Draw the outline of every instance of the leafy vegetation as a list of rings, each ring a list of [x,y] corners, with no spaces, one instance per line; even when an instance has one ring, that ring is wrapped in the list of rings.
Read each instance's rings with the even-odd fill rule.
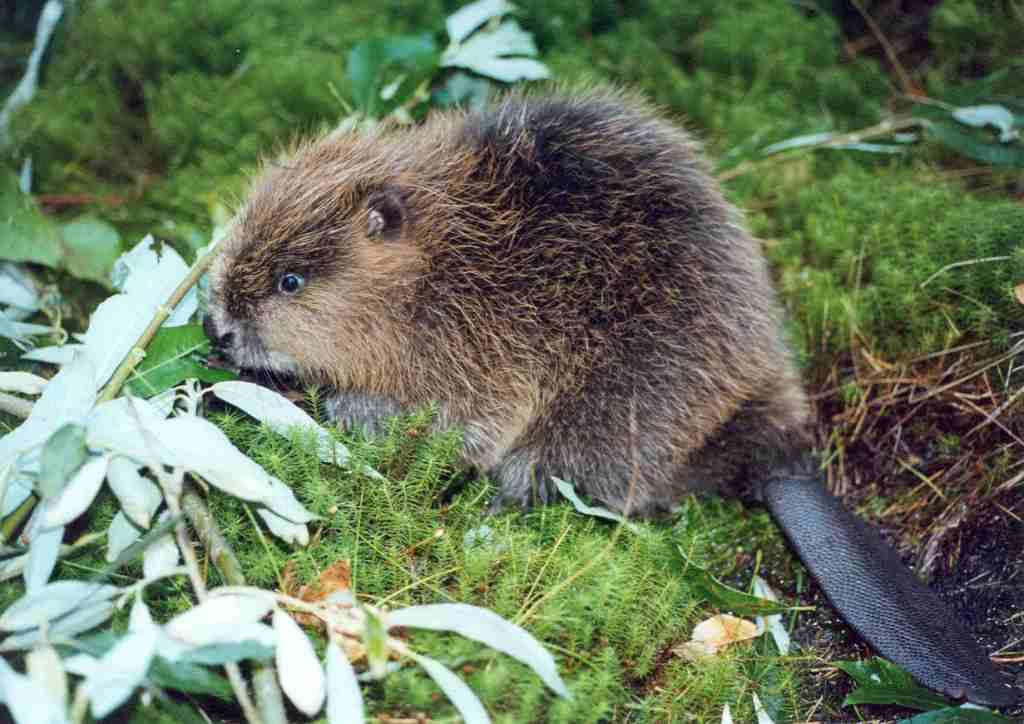
[[[1020,3],[942,0],[903,58],[925,60],[901,70],[864,18],[887,12],[883,2],[798,3],[649,0],[633,3],[523,0],[514,12],[496,1],[497,17],[478,29],[452,26],[455,1],[363,2],[213,0],[208,2],[79,2],[57,30],[39,94],[14,116],[0,203],[11,224],[0,228],[0,258],[36,264],[34,281],[0,269],[2,367],[36,370],[7,338],[61,341],[85,328],[117,255],[147,232],[167,240],[189,260],[205,245],[244,186],[247,168],[299,135],[370,118],[414,123],[436,106],[481,103],[504,80],[550,75],[560,83],[618,83],[648,96],[704,139],[731,194],[766,247],[823,420],[821,445],[837,488],[860,482],[852,501],[902,528],[925,560],[953,559],[969,532],[970,515],[947,524],[958,506],[978,516],[1000,510],[1021,515],[1019,362],[1024,266],[1020,165],[1024,85],[1019,54]],[[208,501],[250,584],[292,595],[341,561],[351,566],[351,588],[366,605],[393,608],[440,602],[473,602],[523,626],[553,651],[575,698],[557,699],[527,667],[474,641],[420,630],[401,640],[457,671],[496,719],[507,721],[718,721],[727,703],[738,721],[754,721],[753,693],[777,722],[800,717],[816,706],[806,659],[781,655],[764,636],[695,666],[674,652],[699,620],[718,608],[710,573],[745,589],[754,571],[793,594],[803,577],[765,514],[722,499],[688,499],[671,522],[639,523],[633,531],[577,514],[569,504],[484,519],[488,482],[462,479],[452,466],[460,440],[423,435],[424,415],[396,422],[381,440],[346,438],[356,469],[371,464],[385,476],[374,480],[324,462],[308,436],[283,437],[233,412],[211,418],[243,452],[289,486],[319,521],[310,524],[311,544],[297,549],[262,533],[252,505],[215,490]],[[129,586],[159,560],[159,549],[113,535],[140,532],[114,492],[100,492],[82,529],[69,529],[55,577],[80,580],[111,569],[102,540],[125,555],[113,580]],[[146,397],[190,377],[218,381],[200,362],[204,348],[196,326],[163,328],[128,384]],[[407,666],[361,689],[374,715],[446,717],[455,713],[423,670]],[[41,1],[1,9],[0,89],[12,89],[20,76]],[[216,699],[228,694],[224,681],[202,667],[175,682],[156,660],[146,680],[157,687],[195,693],[205,711],[238,713]],[[156,620],[166,622],[193,606],[188,584],[170,577],[148,584],[147,602]],[[918,694],[897,673],[881,694],[863,677],[848,702],[860,715]],[[130,705],[120,711],[140,721],[194,717],[191,706],[158,697],[152,710]],[[48,439],[57,461],[84,452],[73,428]],[[947,709],[917,715],[922,723],[985,715]],[[56,496],[79,464],[45,474]],[[831,718],[853,716],[834,693],[822,705]],[[210,586],[225,582],[212,555],[201,562]],[[907,118],[910,122],[862,140],[848,135]],[[27,158],[32,160],[31,199],[16,188]],[[0,585],[0,611],[22,594],[20,585]],[[3,550],[0,572],[8,571],[20,550]],[[123,611],[112,619],[119,636],[130,630]],[[308,408],[319,418],[317,393],[308,390]],[[109,639],[88,652],[99,658],[113,645]],[[317,651],[335,651],[320,631]]]

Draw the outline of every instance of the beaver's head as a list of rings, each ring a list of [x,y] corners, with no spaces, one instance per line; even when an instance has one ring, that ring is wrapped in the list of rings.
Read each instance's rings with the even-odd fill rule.
[[[299,148],[284,160],[266,164],[249,197],[236,218],[210,273],[211,293],[204,328],[217,347],[238,367],[294,374],[302,380],[345,384],[344,376],[362,359],[362,367],[386,354],[390,323],[407,301],[421,265],[421,251],[413,239],[415,231],[408,201],[410,192],[400,183],[401,169],[387,143],[379,137],[331,136]]]

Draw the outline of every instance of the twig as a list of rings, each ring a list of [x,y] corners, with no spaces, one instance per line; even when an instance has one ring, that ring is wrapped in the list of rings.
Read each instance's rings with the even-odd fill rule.
[[[922,289],[933,280],[945,272],[955,268],[990,262],[1005,261],[1012,259],[1014,257],[1007,255],[997,256],[959,261],[948,264],[935,272],[922,282],[918,287]]]
[[[5,393],[0,393],[0,411],[14,416],[23,419],[28,417],[31,411],[33,402]]]
[[[828,148],[858,143],[870,139],[888,135],[904,130],[921,126],[927,123],[923,118],[901,117],[885,120],[875,125],[856,131],[840,134],[830,134],[819,141],[786,152],[782,152],[759,159],[747,160],[716,175],[720,182],[727,181],[767,164],[776,163],[801,157],[810,151],[820,148]]]
[[[212,515],[204,501],[194,489],[187,489],[181,497],[181,509],[204,546],[210,559],[228,585],[247,586],[241,563],[228,542],[217,527]],[[256,662],[252,676],[253,688],[258,704],[258,710],[264,724],[287,724],[287,718],[275,668],[272,662]],[[235,665],[237,678],[244,688],[244,682]],[[233,674],[229,669],[228,674],[231,679]]]
[[[180,487],[184,471],[179,469],[173,474],[180,477],[176,484],[164,485],[164,474],[159,470],[153,470],[161,481],[170,514],[181,519],[175,526],[175,536],[197,599],[201,603],[207,599],[208,593],[182,513],[181,496],[175,494],[175,488]],[[263,718],[251,699],[247,684],[237,663],[227,663],[224,667],[236,698],[242,710],[248,724],[265,724]]]
[[[899,59],[895,49],[871,15],[865,10],[859,0],[851,0],[854,6],[862,16],[872,33],[882,47],[889,61],[897,75],[904,93],[908,95],[915,95],[916,87]]]
[[[10,144],[9,125],[13,114],[33,98],[38,86],[39,72],[45,50],[64,11],[64,5],[58,0],[49,0],[44,6],[38,20],[34,44],[23,76],[0,110],[0,148]]]
[[[144,357],[145,349],[178,304],[209,268],[219,252],[221,247],[217,245],[196,261],[186,276],[173,292],[165,304],[159,307],[156,314],[132,348],[114,372],[110,380],[98,397],[97,403],[105,402],[115,398],[137,365]]]

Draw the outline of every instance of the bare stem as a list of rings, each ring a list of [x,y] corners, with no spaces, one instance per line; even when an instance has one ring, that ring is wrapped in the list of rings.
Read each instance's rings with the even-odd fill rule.
[[[157,313],[140,336],[138,340],[114,372],[110,380],[97,399],[97,403],[108,401],[116,397],[138,363],[144,358],[145,350],[162,325],[188,292],[209,268],[219,252],[219,245],[210,250],[195,262],[189,272],[164,304],[157,309]]]

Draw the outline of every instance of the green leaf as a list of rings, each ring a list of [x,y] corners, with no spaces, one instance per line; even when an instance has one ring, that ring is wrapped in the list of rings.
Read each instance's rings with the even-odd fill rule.
[[[421,81],[433,74],[439,64],[440,54],[433,39],[428,33],[418,35],[370,39],[360,42],[350,52],[347,59],[346,72],[352,88],[353,99],[357,108],[372,117],[380,117],[392,108],[402,104]],[[386,85],[389,71],[394,75],[405,75],[386,103],[380,96],[381,89]]]
[[[238,642],[220,643],[203,646],[184,654],[184,658],[195,664],[220,665],[245,660],[264,660],[274,657],[275,650],[252,638]]]
[[[43,215],[30,196],[21,191],[17,175],[10,170],[0,170],[0,258],[16,262],[31,262],[54,268],[64,268],[73,276],[110,286],[108,274],[122,250],[121,236],[111,225],[95,217],[85,216],[61,227]]]
[[[509,83],[521,80],[537,80],[550,77],[550,72],[544,64],[534,59],[538,52],[532,36],[526,32],[513,20],[505,20],[497,28],[480,30],[460,44],[454,44],[446,50],[440,64],[445,67],[460,67],[500,81]]]
[[[198,360],[209,351],[209,342],[200,325],[190,324],[173,327],[162,327],[155,336],[147,350],[145,359],[137,367],[129,384],[132,392],[139,396],[148,398],[174,386],[189,378],[196,378],[204,382],[213,383],[237,379],[231,371],[208,368]]]
[[[44,445],[41,456],[39,477],[37,483],[38,492],[46,499],[52,498],[59,494],[88,457],[85,441],[85,428],[79,424],[69,423],[57,429],[50,437]]]
[[[433,100],[436,105],[443,106],[461,105],[473,110],[479,109],[485,106],[489,98],[492,86],[491,82],[485,79],[460,70],[452,74],[446,81],[441,88],[434,92]]]
[[[835,662],[836,666],[845,672],[857,682],[859,687],[847,696],[844,705],[869,704],[897,705],[925,711],[949,707],[948,700],[924,688],[915,682],[907,672],[886,660],[875,657],[866,661],[845,661]]]
[[[998,130],[1000,135],[1000,142],[1008,143],[1014,140],[1017,136],[1015,129],[1015,119],[1013,113],[1004,106],[995,104],[984,104],[957,108],[951,114],[954,119],[963,124],[974,127],[980,127],[991,126]]]
[[[103,220],[89,216],[84,216],[65,225],[62,230],[65,254],[64,265],[73,276],[97,282],[107,287],[111,286],[109,274],[115,262],[123,251],[121,237],[115,228]]]
[[[605,519],[622,524],[633,532],[637,532],[638,528],[635,524],[628,522],[623,515],[611,511],[603,507],[587,505],[577,494],[572,484],[558,478],[553,478],[557,488],[562,496],[571,502],[575,509],[582,514]]]
[[[42,214],[31,198],[21,191],[18,176],[10,170],[0,170],[0,258],[18,262],[31,262],[57,268],[63,256],[59,227]]]
[[[1014,724],[1015,720],[1008,718],[986,710],[960,707],[949,707],[917,715],[900,723],[902,724]]]
[[[927,130],[936,140],[957,152],[974,160],[997,166],[1007,166],[1024,168],[1024,145],[1014,143],[1010,144],[990,143],[979,140],[975,135],[963,132],[952,124],[933,121],[926,125]]]
[[[231,700],[233,695],[230,683],[222,676],[200,665],[182,660],[170,662],[158,656],[154,658],[147,676],[152,683],[160,687],[195,694],[206,694],[225,700]],[[102,631],[76,640],[74,647],[66,646],[58,646],[65,656],[77,651],[81,651],[97,658],[101,657],[117,643],[119,637],[112,631]]]
[[[167,534],[171,532],[176,524],[181,518],[170,516],[158,524],[121,552],[116,559],[92,577],[91,581],[99,581],[107,579],[125,565],[141,556],[148,547],[154,544]]]
[[[514,11],[516,7],[506,0],[479,0],[462,7],[446,19],[446,30],[452,43],[460,43],[475,30],[488,21]]]
[[[210,720],[202,716],[197,708],[186,701],[180,701],[167,697],[156,698],[149,704],[136,704],[128,715],[127,724],[147,724],[173,722],[177,724],[207,724]],[[120,713],[117,720],[121,720]]]
[[[206,694],[229,702],[233,697],[231,686],[225,677],[218,674],[203,666],[185,661],[167,662],[164,658],[157,657],[153,661],[147,678],[159,687],[194,694]]]
[[[682,576],[690,586],[714,605],[738,615],[768,615],[780,613],[790,610],[787,606],[754,596],[726,585],[719,581],[706,570],[695,564],[680,550],[680,552],[687,564]]]

